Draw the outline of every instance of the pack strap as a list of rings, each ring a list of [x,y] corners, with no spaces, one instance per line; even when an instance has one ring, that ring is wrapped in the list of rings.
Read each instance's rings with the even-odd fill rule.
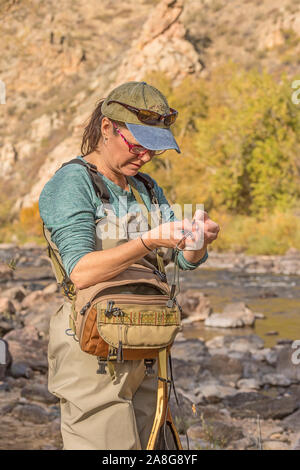
[[[43,221],[43,233],[45,238],[47,242],[47,246],[48,256],[52,264],[54,273],[56,278],[56,280],[63,293],[69,300],[73,300],[76,294],[76,289],[73,283],[67,274],[64,268],[62,262],[58,258],[53,248],[53,244],[50,233],[46,228]]]
[[[132,185],[131,184],[132,191],[137,202],[143,207],[144,207],[147,213],[148,221],[148,228],[150,231],[151,227],[151,213],[148,209],[141,196],[137,188]],[[160,272],[165,274],[165,269],[164,265],[163,258],[161,255],[160,250],[157,248],[155,249],[156,253],[157,265]],[[159,209],[158,205],[156,205],[157,208],[157,212],[159,216],[160,224],[161,222],[161,218],[162,218],[160,209]]]
[[[65,166],[71,164],[78,164],[85,167],[88,172],[95,191],[97,195],[102,202],[109,203],[110,199],[110,195],[106,186],[98,171],[96,166],[86,161],[83,161],[77,158],[76,158],[69,161],[62,164],[62,165],[56,172]]]

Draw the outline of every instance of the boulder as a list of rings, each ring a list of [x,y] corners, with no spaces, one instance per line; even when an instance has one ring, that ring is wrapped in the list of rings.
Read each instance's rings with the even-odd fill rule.
[[[209,316],[205,321],[205,326],[221,328],[235,328],[247,326],[253,326],[255,322],[255,315],[247,306],[244,302],[234,302],[236,303],[231,303],[225,306],[223,313],[215,313]]]
[[[258,414],[262,419],[282,419],[287,416],[292,414],[297,408],[297,404],[296,400],[292,397],[282,397],[270,398],[266,396],[261,394],[256,400],[249,401],[246,395],[243,403],[237,402],[231,402],[231,406],[230,412],[232,417],[244,419],[245,418],[257,418]]]
[[[47,386],[42,384],[35,383],[33,384],[29,384],[24,387],[21,391],[21,396],[31,401],[36,401],[41,402],[45,404],[54,404],[58,402],[59,400],[58,398],[49,392]]]
[[[270,373],[263,375],[263,376],[261,380],[263,385],[267,385],[265,384],[276,386],[286,387],[290,386],[292,382],[289,378],[282,374]]]
[[[292,381],[296,381],[300,382],[300,373],[299,354],[300,344],[297,351],[297,348],[292,348],[291,346],[285,346],[279,351],[276,369],[276,372],[283,375]]]
[[[46,372],[48,368],[47,357],[47,341],[40,338],[38,330],[33,326],[27,326],[23,328],[11,331],[5,335],[5,339],[7,340],[12,357],[14,362],[22,362],[34,370],[38,370],[42,372]]]
[[[206,294],[192,289],[187,290],[187,291],[180,293],[177,297],[179,303],[183,310],[183,323],[191,323],[196,322],[203,321],[212,313],[212,309],[210,305],[210,302]]]
[[[245,389],[258,390],[260,387],[260,381],[254,378],[245,379],[247,378],[243,379],[240,379],[237,383],[237,387],[240,389]]]
[[[241,377],[243,372],[243,367],[242,363],[238,360],[221,354],[216,354],[210,357],[205,360],[205,368],[210,371],[212,375],[216,377],[235,374]]]
[[[7,281],[12,279],[13,277],[13,271],[7,264],[0,262],[0,280],[3,281]]]
[[[283,419],[281,423],[282,425],[285,429],[289,429],[294,432],[300,432],[300,409],[297,410],[297,411]]]
[[[230,442],[244,438],[244,434],[242,428],[233,425],[233,423],[226,423],[223,421],[219,421],[208,419],[207,420],[203,419],[203,420],[190,426],[187,431],[188,437],[189,437],[195,440],[201,439],[205,441],[208,441],[211,447],[215,447],[217,446],[220,448],[226,447]]]
[[[46,411],[45,409],[38,405],[32,404],[23,403],[15,406],[12,412],[13,416],[22,422],[23,420],[28,421],[35,424],[45,424],[49,422],[52,418],[51,414]]]

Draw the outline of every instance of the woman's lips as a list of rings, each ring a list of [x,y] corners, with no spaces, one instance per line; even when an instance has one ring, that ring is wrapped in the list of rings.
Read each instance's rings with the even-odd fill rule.
[[[130,163],[133,165],[138,168],[142,167],[141,166],[141,165],[133,163]]]

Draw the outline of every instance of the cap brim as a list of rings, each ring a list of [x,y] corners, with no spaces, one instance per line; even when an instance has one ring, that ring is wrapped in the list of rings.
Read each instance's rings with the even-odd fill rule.
[[[150,150],[160,150],[175,149],[179,153],[181,153],[180,149],[170,129],[146,125],[141,125],[135,124],[125,123],[127,128],[132,134],[139,144],[146,148]]]

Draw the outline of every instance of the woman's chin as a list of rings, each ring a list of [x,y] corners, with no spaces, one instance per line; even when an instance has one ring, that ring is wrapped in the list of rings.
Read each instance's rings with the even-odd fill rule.
[[[127,166],[123,168],[123,174],[124,174],[128,176],[136,174],[139,170],[140,170],[141,166],[132,164],[128,164]]]

